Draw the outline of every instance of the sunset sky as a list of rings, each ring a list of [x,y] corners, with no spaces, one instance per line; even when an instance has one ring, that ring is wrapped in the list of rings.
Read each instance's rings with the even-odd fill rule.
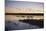
[[[6,6],[6,10],[10,10],[8,9],[13,10],[15,10],[15,8],[30,8],[34,10],[42,10],[43,11],[44,4],[39,2],[31,2],[19,1],[9,1],[7,0],[5,6]]]
[[[12,7],[33,7],[31,8],[35,7],[39,8],[43,8],[43,3],[35,2],[24,2],[20,1],[22,2],[18,1],[7,1],[6,4],[7,7],[11,6]]]

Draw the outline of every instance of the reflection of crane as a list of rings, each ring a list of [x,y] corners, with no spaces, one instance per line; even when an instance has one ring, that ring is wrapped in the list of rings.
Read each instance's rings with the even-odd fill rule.
[[[33,19],[33,16],[27,16],[27,19],[31,19],[29,18]]]

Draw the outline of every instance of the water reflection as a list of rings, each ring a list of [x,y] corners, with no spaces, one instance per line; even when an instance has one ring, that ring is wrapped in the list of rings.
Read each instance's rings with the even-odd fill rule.
[[[6,21],[5,25],[5,29],[6,31],[11,30],[19,30],[30,29],[37,29],[41,27],[39,26],[34,24],[37,24],[33,22],[29,23],[27,23],[28,21],[28,19],[26,23],[26,21],[26,19],[24,23],[24,21],[22,22],[18,21],[20,22],[18,22]]]

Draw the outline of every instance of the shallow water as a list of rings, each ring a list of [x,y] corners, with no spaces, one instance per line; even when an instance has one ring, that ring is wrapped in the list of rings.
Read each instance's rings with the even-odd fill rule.
[[[5,25],[5,30],[19,30],[30,29],[34,29],[41,28],[39,26],[26,23],[22,22],[6,22]]]

